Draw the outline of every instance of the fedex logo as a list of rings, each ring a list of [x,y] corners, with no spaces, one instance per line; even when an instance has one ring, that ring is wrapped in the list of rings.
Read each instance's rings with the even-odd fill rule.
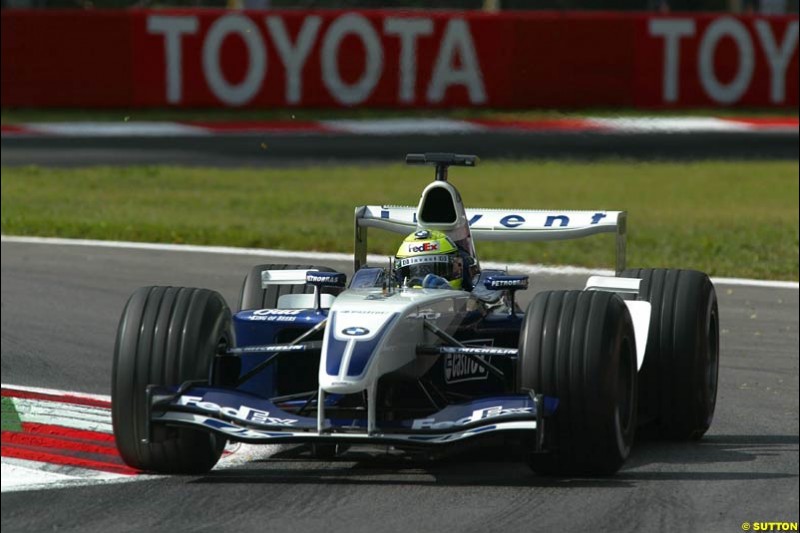
[[[505,408],[502,406],[495,406],[473,411],[471,415],[454,421],[443,421],[437,422],[435,418],[415,419],[412,424],[412,430],[433,429],[431,430],[448,429],[457,426],[461,426],[482,421],[488,419],[504,416],[517,415],[534,415],[533,408],[529,407]]]
[[[408,252],[413,253],[431,252],[439,250],[439,242],[425,242],[423,243],[408,244]]]
[[[212,402],[204,401],[202,397],[196,396],[182,396],[179,401],[179,405],[194,407],[215,414],[223,415],[240,421],[269,426],[292,426],[299,421],[295,419],[283,419],[270,416],[269,412],[242,405],[237,408],[225,407]]]

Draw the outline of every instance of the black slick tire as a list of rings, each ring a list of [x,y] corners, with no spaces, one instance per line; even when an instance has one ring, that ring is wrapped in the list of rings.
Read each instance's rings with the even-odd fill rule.
[[[211,432],[198,429],[153,424],[148,432],[148,413],[146,391],[148,385],[175,386],[190,380],[209,381],[216,353],[231,343],[230,310],[222,297],[216,292],[204,289],[171,287],[143,287],[135,291],[128,300],[119,323],[114,354],[112,376],[112,422],[118,450],[126,464],[139,470],[167,474],[197,474],[207,472],[217,463],[225,444],[225,439]]]
[[[651,302],[651,315],[649,333],[645,356],[640,374],[639,420],[645,424],[648,434],[661,438],[675,440],[698,440],[710,427],[715,409],[718,380],[719,354],[719,318],[717,299],[714,287],[707,275],[699,271],[670,269],[630,269],[623,272],[620,276],[642,279],[638,299]]]
[[[538,473],[548,475],[611,475],[620,468],[628,456],[634,440],[636,425],[637,376],[635,339],[631,317],[623,300],[616,294],[598,291],[548,291],[537,294],[528,307],[520,338],[518,380],[518,389],[557,398],[558,406],[554,415],[545,419],[544,434],[545,452],[530,454],[530,467]]]

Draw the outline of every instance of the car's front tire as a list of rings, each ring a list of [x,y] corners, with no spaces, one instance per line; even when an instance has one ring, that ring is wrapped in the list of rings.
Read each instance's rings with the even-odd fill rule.
[[[118,327],[112,373],[112,422],[118,450],[126,464],[140,470],[168,474],[194,474],[207,472],[217,463],[226,441],[212,432],[189,428],[168,427],[162,424],[153,424],[148,432],[147,385],[177,386],[188,380],[210,381],[215,354],[231,344],[230,311],[223,298],[216,292],[204,289],[171,287],[143,287],[135,291],[128,300]]]
[[[537,294],[528,308],[520,338],[519,355],[518,389],[557,398],[558,404],[555,414],[545,420],[544,433],[545,453],[531,453],[530,466],[538,473],[552,475],[608,475],[617,471],[629,455],[634,439],[636,424],[637,372],[635,338],[631,317],[623,300],[616,294],[598,291],[548,291]]]

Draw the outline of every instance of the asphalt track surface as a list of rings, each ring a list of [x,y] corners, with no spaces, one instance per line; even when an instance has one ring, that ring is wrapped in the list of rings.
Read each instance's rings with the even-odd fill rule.
[[[742,531],[742,521],[798,521],[798,290],[718,285],[721,320],[721,369],[717,411],[711,430],[701,442],[681,443],[638,441],[629,462],[616,476],[600,479],[537,477],[509,450],[487,450],[438,460],[412,459],[375,450],[351,452],[332,462],[314,462],[303,446],[266,447],[263,456],[243,466],[195,477],[173,477],[98,486],[2,494],[2,527],[4,531],[308,531],[684,531],[721,532]],[[257,257],[3,242],[2,247],[2,382],[109,395],[112,352],[118,317],[129,294],[140,285],[165,284],[208,287],[220,291],[229,302],[236,301],[243,276],[253,264],[271,262]],[[526,300],[538,289],[581,287],[584,277],[550,276],[535,278]],[[350,271],[350,263],[328,263],[334,268]]]
[[[0,140],[0,164],[58,166],[166,164],[224,167],[237,166],[270,166],[316,164],[330,162],[401,161],[404,154],[412,152],[450,152],[479,154],[483,159],[560,158],[591,160],[613,157],[647,160],[727,159],[734,155],[738,159],[770,159],[797,160],[800,156],[797,132],[712,132],[631,134],[624,133],[534,132],[472,132],[468,134],[411,135],[285,134],[239,134],[187,137],[88,137],[4,136]]]

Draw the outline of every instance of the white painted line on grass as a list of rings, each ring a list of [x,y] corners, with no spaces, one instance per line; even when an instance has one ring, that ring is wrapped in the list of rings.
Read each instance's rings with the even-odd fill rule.
[[[726,285],[771,288],[778,288],[798,290],[800,287],[800,283],[790,281],[768,280],[761,280],[741,278],[712,277],[711,280],[715,285]]]
[[[129,249],[156,251],[205,253],[221,255],[237,255],[267,257],[307,259],[313,261],[353,261],[353,254],[325,252],[311,252],[217,246],[191,245],[185,244],[147,243],[123,241],[113,241],[43,237],[12,236],[2,235],[0,241],[9,243],[44,244],[70,246],[84,246],[104,248]],[[508,267],[509,270],[535,275],[614,275],[613,270],[603,269],[595,269],[573,266],[554,266],[531,264],[492,262],[482,262],[483,267],[491,269]],[[718,285],[732,285],[771,288],[791,289],[796,290],[800,289],[800,283],[792,281],[764,280],[737,278],[713,277],[712,282]],[[369,254],[368,261],[378,265],[384,264],[387,259],[384,255]]]

